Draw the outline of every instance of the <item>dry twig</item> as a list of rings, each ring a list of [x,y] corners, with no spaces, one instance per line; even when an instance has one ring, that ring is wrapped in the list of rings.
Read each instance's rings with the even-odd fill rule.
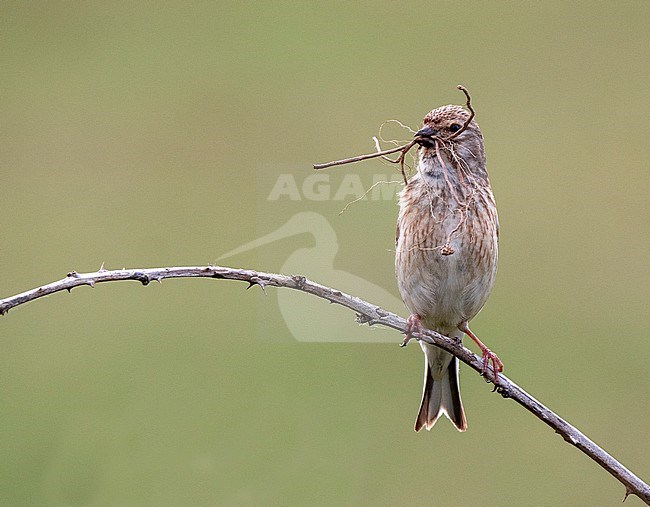
[[[263,288],[270,286],[289,288],[305,292],[353,310],[359,323],[371,325],[380,324],[405,334],[406,320],[375,305],[337,290],[308,280],[302,276],[292,276],[215,266],[106,270],[102,266],[98,272],[88,273],[70,272],[64,279],[0,300],[0,315],[4,315],[12,308],[54,293],[84,285],[93,287],[98,283],[125,280],[136,280],[144,285],[167,278],[180,278],[189,277],[237,280],[247,282],[249,286],[258,285]],[[650,487],[576,428],[561,418],[530,395],[503,374],[499,374],[495,390],[505,398],[512,399],[560,434],[566,441],[586,454],[625,486],[627,496],[633,493],[650,506]],[[483,368],[482,360],[459,343],[435,332],[426,329],[421,333],[415,334],[414,338],[439,347],[451,353],[480,374]],[[491,371],[486,380],[492,376]]]
[[[352,163],[379,157],[381,157],[392,163],[399,163],[401,167],[401,171],[405,185],[407,181],[404,169],[404,159],[406,154],[412,146],[416,144],[418,140],[413,140],[402,146],[387,150],[375,152],[376,153],[362,155],[339,160],[321,164],[314,164],[312,168],[318,170],[330,167]],[[398,158],[395,161],[385,156],[397,152],[401,152]]]
[[[404,185],[408,183],[404,167],[404,163],[405,157],[408,152],[421,138],[419,137],[401,146],[387,150],[374,152],[376,153],[362,155],[320,164],[313,164],[313,169],[318,170],[335,166],[358,162],[374,158],[381,157],[391,163],[400,164],[400,171],[403,177]],[[444,138],[440,138],[433,136],[426,138],[433,140],[437,145],[438,141],[450,141],[459,136],[468,126],[474,117],[475,113],[471,105],[471,97],[467,89],[461,85],[456,86],[466,95],[466,107],[470,110],[470,115],[461,128],[451,136]],[[385,156],[396,152],[401,152],[397,159],[393,160]]]
[[[474,110],[471,105],[471,97],[467,89],[463,85],[459,85],[456,87],[465,94],[466,98],[466,107],[470,110],[470,115],[464,124],[461,129],[460,129],[455,133],[446,140],[451,140],[459,136],[468,126],[472,120],[474,118],[475,114]]]

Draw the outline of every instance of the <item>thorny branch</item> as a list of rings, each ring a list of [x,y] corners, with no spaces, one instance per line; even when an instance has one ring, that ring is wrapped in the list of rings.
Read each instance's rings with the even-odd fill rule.
[[[417,138],[401,146],[387,150],[378,151],[374,153],[357,156],[320,164],[314,164],[313,169],[318,170],[335,166],[358,162],[374,158],[381,157],[391,163],[400,164],[400,170],[405,185],[408,183],[404,167],[405,156],[412,147],[417,144],[419,139]],[[433,136],[429,138],[435,142],[437,148],[439,141],[450,141],[459,136],[462,132],[466,130],[475,115],[474,110],[471,105],[471,97],[467,89],[461,85],[456,86],[466,95],[466,107],[470,110],[470,115],[461,128],[452,135],[443,139]],[[385,155],[400,152],[398,158],[394,160]]]
[[[0,300],[0,315],[4,315],[12,308],[57,292],[85,285],[93,287],[98,283],[125,280],[134,280],[146,285],[153,281],[161,282],[164,278],[183,278],[188,277],[238,280],[249,283],[248,288],[258,284],[262,289],[269,286],[289,288],[305,292],[353,310],[357,315],[357,323],[372,325],[379,324],[405,333],[407,323],[404,319],[373,304],[329,287],[308,280],[302,276],[292,276],[215,266],[106,270],[102,267],[99,271],[90,273],[70,272],[65,278],[19,294]],[[506,398],[512,399],[560,434],[566,441],[587,455],[624,485],[626,489],[625,497],[633,493],[650,506],[650,487],[576,428],[561,418],[530,395],[503,374],[499,374],[494,390]],[[451,353],[480,374],[483,367],[481,359],[463,346],[451,339],[430,330],[414,334],[414,338],[439,347]]]

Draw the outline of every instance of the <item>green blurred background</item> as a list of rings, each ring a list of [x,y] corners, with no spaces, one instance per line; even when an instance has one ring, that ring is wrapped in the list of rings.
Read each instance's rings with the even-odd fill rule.
[[[350,197],[333,198],[350,173],[367,188],[376,174],[398,179],[392,168],[378,161],[329,170],[321,201],[305,197],[302,186],[314,163],[373,151],[372,137],[384,120],[395,117],[414,128],[434,106],[464,102],[455,85],[468,86],[486,142],[489,170],[501,217],[500,266],[494,293],[472,327],[504,359],[507,374],[643,477],[650,480],[650,440],[648,210],[648,2],[440,2],[262,3],[3,2],[0,6],[0,211],[0,298],[64,277],[69,270],[206,264],[308,212],[318,221],[292,229],[293,235],[218,262],[270,271],[290,270],[372,299],[402,314],[393,275],[394,200],[368,199],[338,214]],[[625,491],[612,477],[515,404],[501,399],[474,373],[463,366],[460,380],[470,428],[461,435],[443,420],[429,433],[414,434],[412,426],[421,394],[422,355],[417,344],[400,351],[399,334],[355,325],[352,313],[299,293],[294,300],[229,281],[179,280],[144,287],[132,282],[81,288],[20,307],[0,319],[0,504],[5,505],[618,505]],[[267,198],[281,174],[296,181],[300,199]],[[317,332],[343,343],[322,343],[322,338],[294,337],[292,327],[312,324]],[[410,134],[393,127],[394,136],[406,140]]]

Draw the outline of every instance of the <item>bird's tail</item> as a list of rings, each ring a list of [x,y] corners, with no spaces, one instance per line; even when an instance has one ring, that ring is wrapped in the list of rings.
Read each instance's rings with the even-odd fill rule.
[[[429,355],[425,348],[425,369],[423,395],[419,411],[414,428],[416,432],[424,427],[429,431],[434,425],[442,413],[446,415],[459,431],[463,432],[468,428],[460,395],[458,376],[458,359],[453,355],[447,367],[438,378],[434,379],[429,361]],[[440,358],[440,353],[449,354],[439,349],[436,355]]]

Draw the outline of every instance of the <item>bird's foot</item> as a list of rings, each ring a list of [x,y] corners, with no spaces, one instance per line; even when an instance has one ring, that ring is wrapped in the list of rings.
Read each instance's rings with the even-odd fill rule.
[[[486,347],[470,329],[466,321],[457,327],[466,334],[477,344],[481,351],[482,355],[482,374],[487,380],[489,377],[489,365],[491,364],[494,376],[493,382],[496,386],[498,383],[498,376],[499,372],[503,371],[503,363],[496,354]]]
[[[498,374],[503,371],[503,364],[496,354],[487,348],[484,347],[482,350],[482,375],[487,378],[489,370],[489,364],[491,363],[494,374],[494,385],[498,384]]]
[[[399,347],[405,347],[412,338],[414,333],[419,333],[423,329],[420,316],[416,314],[411,314],[407,319],[406,332],[403,340]]]

